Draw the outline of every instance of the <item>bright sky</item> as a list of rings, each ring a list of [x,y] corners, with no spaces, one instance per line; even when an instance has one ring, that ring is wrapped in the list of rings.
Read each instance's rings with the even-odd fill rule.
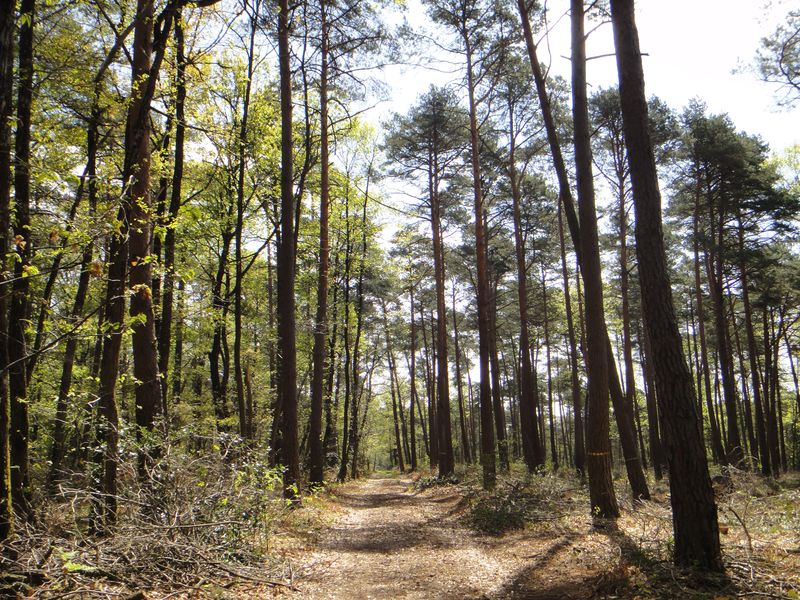
[[[667,2],[652,0],[639,0],[636,4],[641,47],[643,52],[647,94],[659,96],[673,108],[680,110],[693,96],[702,99],[713,113],[728,112],[738,129],[761,136],[775,152],[800,142],[800,133],[796,125],[800,120],[800,106],[790,110],[777,108],[775,100],[778,86],[762,82],[752,71],[733,72],[739,67],[752,64],[760,39],[771,32],[797,0],[675,0]],[[459,80],[460,74],[448,76],[421,68],[400,72],[393,67],[383,75],[392,88],[392,101],[380,108],[383,116],[392,111],[404,113],[430,84]],[[569,61],[570,47],[568,18],[563,17],[553,29],[550,39],[552,71],[569,79]],[[606,87],[617,82],[616,66],[613,56],[589,61],[588,78],[590,85]],[[587,56],[613,53],[612,31],[609,23],[590,35]],[[409,0],[408,20],[413,24],[427,23],[420,0]],[[566,0],[549,0],[551,25],[568,7]],[[540,44],[540,59],[547,62],[546,43]]]

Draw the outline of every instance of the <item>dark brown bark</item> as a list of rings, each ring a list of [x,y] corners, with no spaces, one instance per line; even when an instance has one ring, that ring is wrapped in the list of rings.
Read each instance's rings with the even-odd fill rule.
[[[278,29],[281,130],[281,201],[280,242],[277,259],[277,321],[279,368],[278,390],[281,408],[281,449],[284,472],[283,480],[284,496],[294,502],[299,502],[298,488],[300,477],[299,454],[297,430],[297,378],[294,280],[295,282],[295,206],[293,184],[292,103],[292,90],[289,40],[291,23],[289,0],[279,0],[279,25]]]
[[[477,307],[479,342],[479,350],[481,437],[481,463],[484,489],[494,489],[496,482],[495,449],[490,373],[490,289],[488,269],[487,244],[484,222],[484,204],[481,183],[480,154],[476,98],[475,93],[476,84],[474,71],[472,42],[467,24],[463,22],[461,32],[465,52],[470,129],[470,148],[474,211],[474,219],[476,254],[477,291]]]
[[[26,359],[28,342],[26,333],[30,283],[28,276],[32,254],[30,210],[31,198],[30,163],[31,149],[31,109],[33,97],[33,37],[35,0],[23,0],[20,6],[17,105],[14,165],[14,194],[15,198],[13,230],[14,275],[8,317],[7,341],[10,414],[11,495],[15,512],[24,519],[29,520],[33,517],[29,471],[29,437],[28,382],[26,368]]]
[[[328,275],[330,254],[328,225],[329,215],[329,153],[328,130],[328,43],[327,2],[323,0],[320,3],[320,30],[321,40],[320,51],[321,71],[319,87],[320,111],[320,196],[319,219],[319,259],[317,290],[317,304],[312,355],[313,371],[311,390],[311,409],[309,426],[310,464],[310,484],[323,484],[324,452],[322,444],[322,418],[327,328]]]
[[[13,40],[15,24],[15,2],[3,2],[0,6],[0,257],[6,257],[10,249],[7,234],[11,225],[10,193],[11,189],[11,121],[13,114]],[[0,342],[0,541],[7,539],[14,533],[14,519],[11,500],[9,422],[10,421],[7,373],[8,361],[8,348],[6,342]],[[8,332],[8,294],[10,282],[4,266],[0,271],[0,331]]]
[[[584,286],[586,310],[586,367],[588,379],[588,391],[587,462],[592,516],[614,519],[620,515],[612,483],[609,437],[609,413],[608,340],[605,330],[602,285],[592,169],[592,160],[586,88],[586,66],[583,0],[571,0],[572,46],[572,79],[574,135],[577,190],[581,226],[580,235],[581,263]]]
[[[161,389],[158,369],[152,291],[152,263],[150,259],[152,223],[150,185],[150,106],[156,74],[152,72],[151,57],[153,53],[153,0],[139,0],[137,24],[134,29],[132,77],[133,89],[126,125],[126,158],[125,181],[128,186],[125,203],[128,239],[129,284],[131,289],[129,312],[131,319],[135,389],[135,418],[137,429],[139,475],[144,478],[157,449],[145,443],[143,433],[152,431],[161,406]]]
[[[674,561],[680,565],[696,565],[712,571],[722,570],[716,507],[707,465],[691,376],[684,360],[682,344],[674,311],[661,225],[661,202],[654,154],[648,126],[648,115],[638,34],[635,23],[633,0],[612,0],[611,5],[626,145],[628,150],[636,216],[636,242],[645,322],[653,352],[657,391],[666,456],[669,464],[675,547]]]
[[[429,182],[435,282],[437,314],[436,325],[437,392],[436,419],[436,431],[438,455],[436,456],[439,476],[445,477],[453,473],[454,462],[451,427],[449,388],[448,344],[447,339],[447,311],[445,301],[445,270],[441,223],[441,209],[439,199],[439,190],[438,173],[435,169],[430,172]],[[438,134],[434,131],[434,147],[436,146]],[[434,164],[438,163],[438,158],[434,158]]]

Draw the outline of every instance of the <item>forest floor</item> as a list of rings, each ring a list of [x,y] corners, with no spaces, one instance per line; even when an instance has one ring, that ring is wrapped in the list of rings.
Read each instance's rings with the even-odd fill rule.
[[[655,489],[654,501],[625,512],[618,523],[598,527],[587,514],[584,489],[575,480],[548,477],[531,489],[518,482],[506,482],[492,497],[468,486],[436,485],[423,489],[408,478],[372,478],[335,487],[325,511],[336,513],[331,523],[300,545],[295,539],[280,550],[294,566],[294,591],[282,587],[267,594],[307,599],[502,599],[675,598],[800,598],[800,574],[797,491],[771,496],[770,511],[786,521],[759,527],[758,498],[748,495],[748,507],[738,507],[742,523],[724,524],[735,516],[722,508],[721,519],[728,574],[724,577],[705,576],[674,570],[668,559],[671,524],[665,486]],[[496,531],[516,525],[520,528],[497,535],[479,533],[479,529]]]
[[[482,491],[474,469],[459,473],[459,479],[443,482],[427,474],[383,474],[342,484],[305,497],[301,509],[289,509],[276,488],[256,495],[259,487],[226,490],[221,483],[180,487],[184,515],[193,515],[214,499],[213,520],[166,524],[149,520],[152,511],[126,510],[114,536],[90,538],[76,530],[64,505],[52,507],[39,527],[19,536],[12,548],[15,559],[0,553],[0,598],[143,600],[245,599],[314,600],[420,599],[441,600],[482,599],[583,600],[598,598],[629,600],[731,600],[738,598],[800,600],[800,474],[791,472],[777,481],[738,471],[717,491],[725,575],[705,575],[675,568],[671,562],[672,526],[667,483],[651,482],[652,500],[632,506],[624,477],[614,480],[623,515],[615,522],[592,521],[585,483],[566,471],[530,477],[519,471],[500,477],[495,492]],[[186,491],[196,488],[203,498],[185,499]],[[238,509],[224,520],[218,511],[234,506]],[[248,504],[245,489],[255,494]]]

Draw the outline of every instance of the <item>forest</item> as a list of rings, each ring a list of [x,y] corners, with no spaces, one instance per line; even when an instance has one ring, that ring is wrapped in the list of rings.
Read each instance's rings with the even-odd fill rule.
[[[0,3],[0,532],[0,597],[71,598],[630,598],[800,598],[800,231],[800,146],[774,148],[698,98],[676,107],[646,92],[647,53],[641,49],[634,0],[420,0],[276,0],[5,0]],[[800,10],[779,5],[783,17],[750,53],[749,77],[773,84],[778,110],[800,102]],[[390,94],[383,73],[431,64],[432,55],[449,64],[449,81],[409,94],[404,110],[377,112]],[[587,77],[587,41],[601,34],[613,42],[616,85],[597,87]],[[569,29],[569,77],[550,69],[550,35],[557,24]],[[414,89],[412,69],[392,86]]]

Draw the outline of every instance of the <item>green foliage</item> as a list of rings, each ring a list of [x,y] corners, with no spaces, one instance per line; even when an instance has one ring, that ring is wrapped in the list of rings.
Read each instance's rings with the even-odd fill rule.
[[[472,527],[481,532],[492,535],[499,535],[508,531],[524,528],[525,524],[525,506],[516,498],[514,493],[507,490],[503,490],[481,497],[472,505],[468,517],[468,521]]]

